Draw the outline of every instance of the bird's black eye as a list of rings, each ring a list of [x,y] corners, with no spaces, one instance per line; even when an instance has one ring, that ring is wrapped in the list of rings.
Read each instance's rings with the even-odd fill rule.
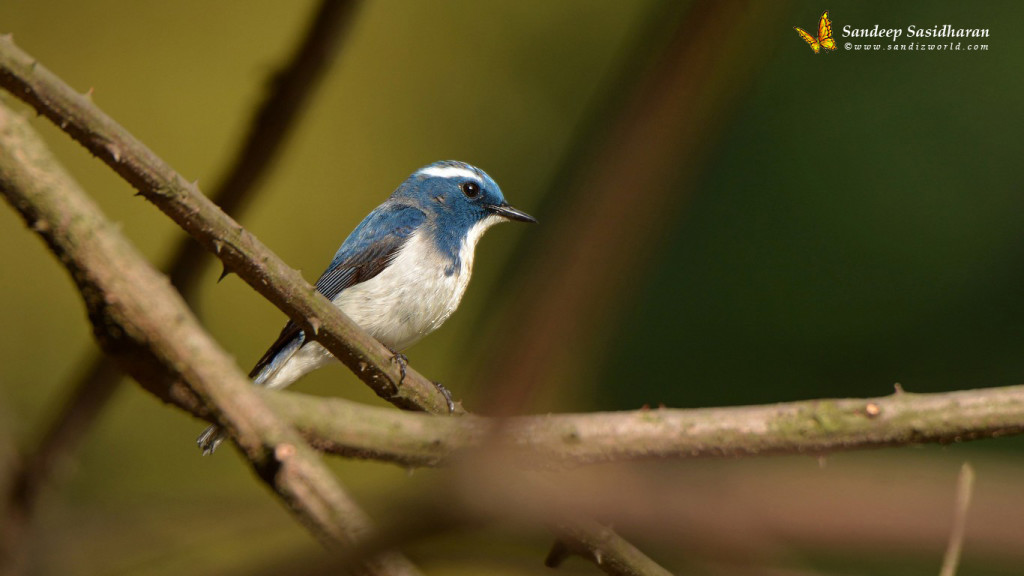
[[[467,198],[472,198],[470,199],[477,197],[480,193],[480,189],[479,185],[474,182],[466,182],[461,185],[461,189]]]

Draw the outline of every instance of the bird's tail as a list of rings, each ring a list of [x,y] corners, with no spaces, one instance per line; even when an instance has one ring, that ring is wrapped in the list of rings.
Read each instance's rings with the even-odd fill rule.
[[[305,342],[304,334],[300,331],[289,334],[289,328],[293,325],[289,323],[278,340],[267,352],[262,359],[258,362],[249,376],[257,386],[268,386],[274,388],[286,386],[290,381],[284,384],[277,384],[273,382],[274,376],[288,360],[292,358]],[[197,439],[197,444],[204,455],[212,454],[217,448],[229,435],[219,426],[211,425],[202,432]]]

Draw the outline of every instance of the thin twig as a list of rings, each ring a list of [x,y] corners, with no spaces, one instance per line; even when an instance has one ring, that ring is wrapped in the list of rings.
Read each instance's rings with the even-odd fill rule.
[[[554,526],[555,532],[561,535],[554,543],[551,551],[545,561],[546,566],[555,568],[561,565],[572,553],[592,562],[608,574],[628,576],[671,576],[670,572],[655,562],[609,527],[588,520],[578,520],[570,523],[564,522]]]
[[[69,271],[83,297],[95,335],[102,348],[138,381],[154,383],[182,381],[216,412],[219,423],[227,429],[260,478],[274,490],[295,516],[328,547],[347,549],[371,530],[369,519],[348,496],[323,463],[290,426],[269,409],[233,360],[201,327],[184,302],[162,276],[123,237],[58,164],[26,121],[6,107],[0,107],[0,192],[42,238]],[[386,555],[360,565],[359,574],[417,574],[415,567],[398,555]]]
[[[975,474],[973,468],[969,463],[965,462],[962,466],[958,478],[953,523],[948,544],[939,576],[955,576],[960,561],[966,529],[966,522],[973,492]]]

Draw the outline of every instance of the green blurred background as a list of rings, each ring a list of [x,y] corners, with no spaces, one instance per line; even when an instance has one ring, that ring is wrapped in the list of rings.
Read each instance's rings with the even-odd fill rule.
[[[739,71],[726,96],[692,110],[708,123],[696,145],[680,147],[679,174],[653,189],[623,187],[617,201],[626,207],[645,194],[679,198],[640,236],[624,233],[612,268],[627,276],[598,311],[593,334],[564,342],[565,354],[514,409],[521,412],[623,410],[646,404],[691,407],[889,394],[897,381],[913,392],[932,392],[1020,383],[1024,365],[1024,198],[1020,138],[1024,131],[1024,39],[1011,24],[1024,16],[1019,2],[802,2],[758,4],[733,15],[743,26],[708,43],[699,54],[720,54],[711,75]],[[459,159],[481,166],[500,183],[509,201],[540,218],[541,227],[499,226],[481,243],[472,287],[457,314],[441,330],[407,352],[416,369],[447,384],[471,409],[494,404],[486,376],[490,358],[516,355],[504,338],[512,323],[546,292],[526,280],[539,261],[569,244],[588,191],[573,188],[602,136],[692,9],[688,3],[404,1],[367,2],[358,13],[342,51],[254,202],[240,218],[246,227],[312,282],[346,234],[411,171],[437,159]],[[182,173],[208,191],[220,176],[263,93],[267,76],[287,58],[316,5],[312,2],[73,2],[5,0],[0,4],[0,30],[97,104]],[[61,468],[59,487],[46,494],[32,535],[37,574],[247,574],[317,549],[230,450],[201,459],[192,441],[203,425],[126,384],[85,443],[81,458]],[[16,444],[29,446],[94,348],[82,304],[65,271],[11,210],[0,209],[0,426]],[[1024,476],[1021,442],[1009,439],[960,446],[832,456],[824,472],[809,458],[637,466],[644,470],[715,483],[780,476],[779,485],[813,474],[935,481],[950,489],[938,515],[950,515],[956,469],[968,457],[979,471],[978,500],[984,502],[986,486]],[[163,263],[182,232],[100,163],[41,118],[34,122],[79,181],[155,264]],[[771,565],[791,572],[762,572],[764,563],[735,573],[935,574],[945,540],[867,552],[838,543],[810,543],[777,530]],[[216,284],[218,266],[208,267],[199,304],[205,324],[246,370],[276,335],[285,317],[234,276]],[[496,533],[428,542],[410,552],[429,573],[536,574],[549,541],[545,534]],[[843,50],[842,26],[945,25],[991,29],[986,52],[861,53]],[[359,462],[334,462],[344,481],[372,512],[384,514],[392,494],[433,473]],[[1020,549],[972,540],[970,529],[962,574],[1016,574],[1023,559]],[[380,402],[340,366],[304,378],[299,391]],[[732,573],[722,557],[701,565],[684,542],[651,550],[667,566],[692,573]],[[823,9],[830,9],[840,50],[815,57],[791,27],[814,28]],[[1024,509],[1002,526],[1009,533],[1024,534]],[[595,573],[582,561],[565,567],[569,573]]]

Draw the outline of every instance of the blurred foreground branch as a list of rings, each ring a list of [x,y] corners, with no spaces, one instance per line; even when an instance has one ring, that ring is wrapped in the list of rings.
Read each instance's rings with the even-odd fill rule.
[[[25,120],[6,107],[0,107],[0,192],[67,267],[84,298],[96,338],[107,353],[117,358],[123,368],[139,381],[158,385],[181,381],[215,411],[261,479],[275,491],[304,525],[329,547],[349,547],[370,530],[368,518],[351,500],[312,450],[268,408],[233,361],[200,326],[184,302],[163,277],[142,258],[54,160]],[[417,570],[402,557],[388,556],[363,564],[364,574],[418,574]]]
[[[491,455],[477,450],[443,471],[422,476],[433,480],[391,497],[396,514],[382,515],[377,535],[403,550],[418,542],[417,557],[424,563],[460,561],[437,539],[478,534],[484,525],[530,530],[542,522],[585,515],[601,518],[619,533],[653,551],[660,551],[676,574],[792,576],[907,573],[906,566],[917,566],[913,574],[932,574],[959,520],[951,505],[964,450],[915,449],[853,453],[822,458],[805,457],[646,464],[631,462],[540,473],[511,468],[508,460],[482,460]],[[1024,466],[1001,450],[970,453],[971,463],[978,477],[963,538],[964,559],[959,574],[1016,574],[1024,563],[1024,490]],[[332,558],[319,571],[294,569],[310,559],[307,551],[289,552],[260,575],[286,573],[336,575],[341,562]],[[398,517],[434,520],[414,533],[396,531],[391,525]],[[470,567],[452,571],[481,574],[504,571],[481,569],[472,557],[460,560]],[[808,558],[832,558],[828,564],[809,567]],[[453,512],[472,517],[460,523],[451,520]],[[550,482],[535,482],[539,475]]]

